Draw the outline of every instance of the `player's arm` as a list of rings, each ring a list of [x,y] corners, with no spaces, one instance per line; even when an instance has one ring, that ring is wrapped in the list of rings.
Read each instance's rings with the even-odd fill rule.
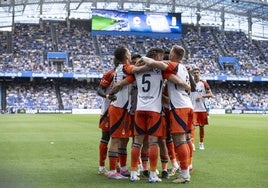
[[[165,61],[157,61],[151,58],[145,57],[143,57],[139,59],[138,62],[139,63],[143,64],[141,63],[143,63],[150,67],[155,68],[161,69],[162,70],[166,70],[168,66]]]
[[[172,82],[173,82],[173,83],[178,85],[182,87],[183,88],[188,91],[189,90],[191,89],[191,85],[188,84],[179,77],[178,76],[174,74],[170,74],[169,78],[167,79]]]
[[[211,90],[209,88],[206,92],[207,93],[202,96],[204,98],[213,98],[214,96]]]
[[[97,89],[97,94],[100,96],[105,98],[107,93],[107,87],[105,87],[101,85],[99,85]]]
[[[113,94],[108,94],[108,87],[107,87],[100,85],[99,85],[97,90],[97,94],[102,97],[107,99],[112,100],[110,101],[116,100],[116,96]]]
[[[146,64],[139,64],[131,66],[131,74],[134,74],[143,72],[148,71],[152,69],[152,67],[151,67]]]
[[[152,68],[145,64],[146,65],[139,66],[135,66],[133,67],[132,72],[133,74],[138,73],[139,73],[151,70]]]
[[[188,71],[190,84],[191,88],[191,92],[194,92],[196,89],[196,84],[193,77],[191,73],[191,69],[187,67],[186,67]]]
[[[210,89],[205,92],[207,93],[201,96],[196,98],[197,103],[198,102],[203,99],[206,98],[214,98],[215,97],[212,93]]]
[[[110,90],[110,94],[115,94],[119,91],[125,86],[129,84],[131,84],[125,79],[123,79],[123,80],[114,84]]]
[[[168,96],[164,94],[162,94],[162,102],[166,104],[169,104],[170,102],[170,100]]]
[[[128,75],[127,77],[120,81],[116,83],[114,83],[110,90],[109,94],[113,94],[113,95],[117,93],[119,91],[125,86],[134,82],[135,78],[133,75]]]
[[[135,65],[131,65],[127,64],[124,65],[124,72],[127,74],[132,75],[138,73],[147,71],[152,69],[152,68],[144,63],[136,63]]]
[[[206,98],[214,98],[214,96],[212,92],[208,83],[207,82],[203,82],[203,83],[205,87],[206,93],[201,97]]]

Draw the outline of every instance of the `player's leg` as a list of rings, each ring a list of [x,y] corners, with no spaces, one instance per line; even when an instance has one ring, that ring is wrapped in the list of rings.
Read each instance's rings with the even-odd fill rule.
[[[209,124],[208,123],[208,121],[207,112],[199,112],[199,123],[200,121],[199,126],[200,124],[199,128],[199,132],[200,138],[199,148],[200,150],[204,150],[205,149],[204,145],[205,129],[205,125]]]
[[[193,112],[191,109],[189,112],[187,125],[188,129],[187,131],[186,140],[189,148],[189,152],[190,152],[188,163],[189,161],[189,172],[193,172],[193,163],[192,165],[193,159],[193,149],[194,151],[193,144],[191,138],[191,132],[194,132],[193,119]]]
[[[118,150],[120,166],[120,173],[124,176],[130,176],[130,172],[128,171],[127,164],[127,146],[129,141],[129,137],[132,136],[132,132],[131,121],[130,122],[131,118],[130,113],[126,112],[124,118],[123,123],[122,121],[123,130],[123,134],[119,144],[119,150]]]
[[[143,111],[136,111],[135,114],[135,124],[136,126],[134,128],[134,140],[131,149],[131,168],[130,177],[130,181],[134,182],[139,180],[138,174],[137,169],[138,171],[138,165],[140,161],[141,153],[141,148],[144,140],[145,134],[146,121],[145,116]]]
[[[124,179],[128,177],[126,177],[117,172],[117,164],[119,159],[118,152],[119,145],[121,141],[122,138],[124,138],[126,130],[124,130],[124,128],[122,125],[124,117],[123,117],[125,113],[124,112],[125,109],[119,108],[118,107],[110,106],[108,111],[109,115],[110,127],[110,131],[111,143],[108,151],[109,161],[109,167],[108,178],[113,179]]]
[[[170,118],[172,123],[171,126],[171,131],[172,137],[174,142],[176,155],[180,164],[180,174],[176,179],[171,182],[175,183],[183,183],[190,182],[189,165],[190,151],[186,140],[187,136],[188,127],[188,123],[189,113],[193,110],[189,108],[180,108],[178,109],[174,109],[170,114]]]
[[[157,172],[157,168],[159,152],[159,148],[158,141],[159,137],[163,137],[163,129],[162,116],[160,113],[152,112],[148,112],[148,123],[147,132],[149,136],[149,159],[150,167],[149,182],[152,183],[161,182],[162,180],[158,177]]]
[[[124,176],[130,176],[130,172],[128,171],[127,164],[127,147],[129,140],[129,138],[122,138],[120,141],[119,145],[118,152],[120,167],[120,173]]]
[[[99,172],[97,173],[101,174],[105,174],[104,175],[108,172],[107,171],[105,168],[105,161],[107,157],[108,148],[108,144],[110,139],[110,136],[109,131],[102,131],[102,135],[101,139],[99,143]]]
[[[167,170],[168,166],[168,159],[169,159],[167,146],[166,145],[166,139],[159,139],[158,141],[160,152],[160,158],[162,166],[162,175],[161,177],[165,179],[168,179],[169,177]]]
[[[131,148],[131,166],[130,177],[130,181],[134,182],[139,180],[138,173],[137,173],[139,161],[140,159],[142,143],[143,143],[144,135],[138,135],[134,136],[134,141]]]
[[[142,175],[148,178],[149,178],[149,171],[148,167],[149,157],[148,149],[149,151],[148,135],[145,135],[143,142],[142,148],[141,151],[141,159],[143,170]]]
[[[205,149],[204,144],[204,137],[205,133],[204,126],[199,126],[199,134],[200,138],[199,147],[200,150],[204,150]]]
[[[99,147],[99,169],[98,173],[102,175],[102,174],[106,175],[107,174],[107,170],[105,168],[105,161],[107,157],[108,149],[108,144],[110,139],[109,126],[109,122],[108,115],[106,112],[105,114],[100,116],[99,125],[99,127],[102,131],[101,140],[100,138]]]
[[[178,159],[180,162],[180,167],[181,169],[180,174],[177,179],[176,179],[172,182],[177,183],[185,183],[190,181],[189,168],[189,159],[190,153],[189,148],[186,141],[186,133],[176,133],[172,134],[174,141],[175,145],[175,149]]]

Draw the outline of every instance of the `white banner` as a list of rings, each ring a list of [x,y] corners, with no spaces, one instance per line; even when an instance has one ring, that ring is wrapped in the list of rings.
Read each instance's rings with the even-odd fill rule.
[[[72,112],[72,114],[100,114],[101,113],[101,109],[73,109]]]

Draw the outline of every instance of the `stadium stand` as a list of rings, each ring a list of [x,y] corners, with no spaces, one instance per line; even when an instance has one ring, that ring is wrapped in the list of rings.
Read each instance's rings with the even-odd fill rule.
[[[153,46],[167,49],[174,44],[182,45],[187,50],[187,55],[184,61],[193,67],[199,67],[204,78],[205,79],[217,76],[232,76],[236,77],[243,76],[249,77],[254,76],[268,76],[267,50],[268,42],[266,41],[249,40],[243,32],[234,32],[228,31],[223,34],[215,27],[202,27],[200,34],[195,26],[191,25],[184,25],[184,31],[182,39],[174,39],[166,37],[132,36],[121,36],[101,35],[93,36],[85,29],[74,24],[68,29],[65,22],[45,21],[42,28],[39,24],[16,24],[13,39],[14,51],[11,53],[7,53],[8,36],[3,32],[1,33],[0,62],[0,72],[8,76],[1,76],[1,107],[4,112],[16,112],[20,109],[59,110],[78,108],[100,108],[101,99],[96,93],[96,86],[102,73],[112,67],[112,57],[113,49],[118,45],[125,45],[134,53],[145,54],[147,50]],[[224,80],[214,79],[208,79],[217,98],[211,100],[211,108],[252,109],[259,109],[267,108],[267,82],[241,82]],[[46,73],[78,73],[89,75],[81,78],[47,78]],[[56,51],[68,54],[68,61],[58,62],[50,61],[47,57],[47,53]],[[22,78],[21,73],[23,72],[42,73],[42,78]],[[221,64],[219,60],[222,57],[230,57],[236,60]],[[7,73],[11,73],[9,77]]]

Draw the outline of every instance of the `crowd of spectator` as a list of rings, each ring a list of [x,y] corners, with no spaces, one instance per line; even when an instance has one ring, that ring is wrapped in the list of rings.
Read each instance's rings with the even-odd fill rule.
[[[211,103],[211,108],[214,109],[222,109],[243,110],[260,110],[264,109],[268,110],[268,89],[263,85],[265,84],[257,84],[235,83],[237,84],[229,83],[224,83],[220,84],[216,84],[212,86],[213,88],[212,90],[215,97],[210,99]]]
[[[48,21],[43,23],[42,28],[38,23],[37,25],[25,24],[15,24],[13,39],[13,53],[6,53],[5,50],[7,38],[3,34],[0,38],[2,45],[0,48],[0,67],[2,71],[7,72],[29,71],[42,72],[55,72],[59,71],[46,56],[48,52],[59,51],[68,54],[69,63],[63,64],[62,72],[94,72],[103,73],[101,72],[112,67],[112,59],[111,55],[116,46],[121,45],[126,45],[132,53],[146,54],[146,51],[153,46],[168,49],[174,44],[182,45],[186,49],[187,53],[185,61],[191,65],[198,66],[202,69],[202,74],[212,75],[227,74],[243,75],[250,76],[267,75],[268,69],[267,41],[261,41],[249,40],[243,32],[226,31],[224,34],[216,28],[206,27],[202,27],[199,33],[197,28],[192,26],[186,26],[182,39],[178,39],[166,37],[134,36],[130,35],[117,36],[103,35],[92,36],[90,32],[82,27],[79,27],[74,25],[69,29],[64,22],[50,22]],[[222,56],[235,57],[239,63],[239,70],[232,67],[221,67],[217,59]]]
[[[20,109],[31,110],[59,110],[60,103],[62,103],[62,110],[70,110],[74,108],[79,109],[100,109],[103,98],[97,95],[96,90],[98,82],[77,81],[69,82],[61,82],[57,84],[52,81],[48,80],[40,83],[36,82],[22,82],[12,83],[8,85],[6,99],[7,97],[7,109],[16,111]],[[268,110],[268,88],[261,84],[250,83],[250,84],[242,83],[244,84],[236,83],[224,83],[211,83],[212,92],[216,96],[210,99],[210,108],[213,109],[254,110],[260,110],[264,109]],[[55,89],[59,85],[59,90]],[[58,91],[60,95],[56,95]]]
[[[6,89],[6,91],[7,111],[11,113],[12,112],[16,112],[21,109],[30,110],[36,109],[41,110],[54,110],[58,109],[59,106],[54,87],[53,88],[53,83],[48,82],[44,82],[39,84],[35,84],[30,82],[23,82],[21,83],[10,83]]]
[[[101,97],[97,95],[96,91],[97,83],[89,83],[85,81],[76,82],[78,81],[70,82],[61,82],[60,84],[48,79],[44,81],[40,82],[14,82],[9,84],[6,90],[7,112],[16,112],[21,109],[28,110],[49,110],[53,111],[57,110],[70,110],[74,108],[79,109],[100,109],[102,101]],[[59,86],[59,90],[55,89]],[[61,109],[61,105],[64,107]]]
[[[101,109],[102,99],[96,92],[97,88],[97,83],[89,83],[85,81],[80,81],[82,82],[75,82],[70,85],[69,83],[64,83],[60,85],[60,92],[62,100],[63,105],[65,110],[76,108],[81,109]]]
[[[44,72],[64,72],[101,74],[105,71],[113,67],[113,50],[119,45],[126,45],[132,53],[137,53],[143,55],[152,47],[158,47],[168,51],[170,46],[177,44],[182,45],[186,50],[187,54],[184,60],[185,64],[200,68],[202,76],[232,75],[255,76],[268,76],[268,41],[249,40],[244,32],[237,32],[231,31],[223,33],[216,28],[210,27],[202,27],[200,31],[195,27],[191,26],[185,26],[183,37],[179,38],[139,36],[131,36],[126,35],[122,36],[98,35],[92,36],[90,32],[82,27],[74,25],[68,28],[64,22],[54,22],[44,21],[43,25],[25,24],[15,24],[12,42],[13,50],[11,53],[7,53],[8,43],[8,37],[4,32],[0,34],[0,72],[19,72],[23,71]],[[46,81],[41,83],[29,82],[18,83],[14,82],[8,85],[6,92],[7,108],[14,110],[22,108],[27,109],[55,110],[61,108],[65,109],[80,108],[99,108],[102,100],[96,93],[97,81],[93,84],[90,82],[79,82],[75,81],[71,84],[62,82],[59,86],[51,81]],[[261,87],[257,84],[251,83],[244,86],[233,86],[229,81],[226,85],[216,84],[212,89],[216,97],[211,100],[211,108],[218,109],[216,108],[246,109],[267,108],[267,88]],[[47,58],[47,52],[65,52],[68,56],[68,62],[63,62],[59,70],[59,66]],[[223,56],[234,57],[239,61],[239,69],[234,66],[223,67],[219,64],[218,59]]]

